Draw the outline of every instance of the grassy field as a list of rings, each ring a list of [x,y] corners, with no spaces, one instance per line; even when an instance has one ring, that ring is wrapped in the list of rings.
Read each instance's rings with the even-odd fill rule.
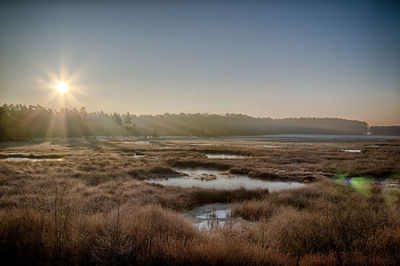
[[[229,265],[366,265],[395,265],[400,263],[400,191],[396,185],[381,181],[388,179],[400,180],[400,141],[336,142],[277,142],[188,139],[157,139],[138,141],[94,138],[90,139],[58,139],[41,141],[0,143],[0,260],[1,264],[74,265],[88,264],[113,265],[184,265],[188,264]],[[265,190],[222,190],[170,187],[147,183],[147,179],[179,176],[176,167],[200,167],[220,170],[229,175],[243,174],[255,179],[304,182],[307,186],[297,189],[272,192]],[[182,211],[209,203],[232,203],[232,214],[244,220],[237,226],[227,226],[209,231],[199,231],[181,215]],[[208,159],[205,154],[230,154],[245,155],[245,159]],[[26,157],[37,161],[9,161],[10,158]],[[344,150],[360,150],[360,152],[344,152]],[[369,181],[360,183],[358,178]]]

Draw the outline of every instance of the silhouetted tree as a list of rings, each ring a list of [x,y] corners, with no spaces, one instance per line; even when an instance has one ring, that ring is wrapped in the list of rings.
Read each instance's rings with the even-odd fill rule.
[[[157,129],[153,129],[152,136],[154,138],[158,138],[159,136]]]
[[[374,135],[390,135],[399,136],[400,134],[400,126],[372,126],[369,128],[369,132]]]
[[[113,114],[113,118],[112,118],[115,123],[119,126],[122,126],[123,125],[122,120],[119,114],[115,113]]]

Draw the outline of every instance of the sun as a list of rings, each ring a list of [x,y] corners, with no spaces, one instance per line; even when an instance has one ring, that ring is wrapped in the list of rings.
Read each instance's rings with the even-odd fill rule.
[[[62,82],[58,82],[56,87],[59,93],[60,92],[62,94],[66,92],[68,89],[68,84],[63,81]]]

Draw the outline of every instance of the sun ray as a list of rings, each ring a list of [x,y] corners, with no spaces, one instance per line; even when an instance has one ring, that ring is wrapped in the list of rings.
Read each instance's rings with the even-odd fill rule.
[[[79,100],[83,94],[85,96],[85,87],[80,84],[81,79],[86,68],[86,66],[78,67],[74,72],[70,72],[64,60],[61,60],[59,70],[58,72],[51,71],[47,68],[43,66],[37,66],[42,69],[43,77],[38,77],[37,81],[39,88],[48,91],[46,100],[45,101],[45,106],[51,106],[57,110],[49,122],[46,134],[48,137],[55,136],[67,136],[68,132],[67,131],[68,126],[64,111],[66,108],[70,109],[74,107],[79,107],[81,105]]]

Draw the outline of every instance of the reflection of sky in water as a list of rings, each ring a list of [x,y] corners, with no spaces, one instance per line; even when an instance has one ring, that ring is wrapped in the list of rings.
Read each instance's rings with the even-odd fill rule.
[[[230,217],[231,211],[230,209],[224,209],[222,210],[212,210],[202,214],[197,215],[196,218],[203,219],[208,219],[214,217],[220,219],[224,219],[228,218],[229,215]]]
[[[349,149],[347,150],[343,150],[344,152],[355,153],[359,153],[362,151],[360,150],[353,149]]]
[[[137,142],[133,142],[136,144],[152,144],[148,141],[135,141]]]
[[[207,221],[198,222],[200,223],[195,223],[195,226],[200,230],[205,230],[209,231],[214,228],[221,228],[225,226],[225,221],[217,221],[205,220]]]
[[[174,169],[180,172],[186,174],[186,176],[163,179],[153,179],[146,182],[164,185],[177,186],[186,188],[195,187],[210,189],[226,189],[231,190],[243,187],[246,189],[268,189],[271,191],[276,191],[286,189],[296,188],[304,186],[304,184],[297,182],[266,181],[257,179],[253,179],[243,175],[239,176],[230,176],[222,174],[218,170],[196,169]],[[201,180],[200,178],[205,175],[215,175],[216,178],[212,180]]]
[[[231,213],[231,206],[228,204],[209,204],[194,209],[186,212],[184,214],[185,217],[190,219],[199,230],[210,230],[214,228],[221,228],[225,225],[227,221],[233,224],[239,222],[240,219],[230,217]]]
[[[265,145],[262,147],[269,148],[279,148],[282,146],[274,145]]]
[[[32,162],[45,161],[56,161],[60,162],[65,160],[62,158],[36,158],[18,157],[9,157],[4,159],[6,161],[13,161],[17,162],[28,161]]]
[[[246,158],[246,156],[239,155],[223,154],[206,154],[206,157],[210,159],[239,159]]]

